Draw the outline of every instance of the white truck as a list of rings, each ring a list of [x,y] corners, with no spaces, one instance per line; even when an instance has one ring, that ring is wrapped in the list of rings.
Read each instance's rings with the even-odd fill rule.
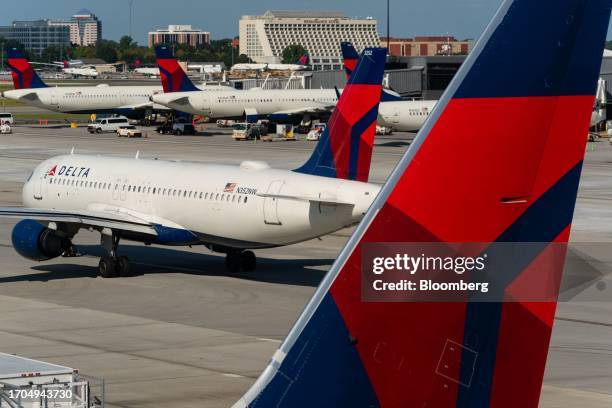
[[[0,353],[0,407],[12,407],[35,408],[49,407],[62,408],[89,408],[94,405],[90,403],[89,384],[80,378],[77,370],[67,367],[3,353]]]
[[[128,118],[119,116],[121,117],[114,117],[98,119],[92,123],[89,124],[87,128],[89,133],[115,132],[122,126],[127,126],[130,124]]]

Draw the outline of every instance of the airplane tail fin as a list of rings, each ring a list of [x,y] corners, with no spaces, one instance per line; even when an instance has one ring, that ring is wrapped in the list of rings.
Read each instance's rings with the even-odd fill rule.
[[[17,89],[43,88],[47,86],[34,70],[22,51],[16,48],[9,48],[7,52],[8,60],[8,65],[11,70],[13,80],[14,88]]]
[[[190,80],[174,56],[172,50],[165,46],[158,46],[155,48],[157,60],[157,64],[159,68],[163,89],[165,93],[198,91],[199,90]]]
[[[372,48],[365,50],[340,98],[324,132],[313,153],[306,163],[294,171],[315,175],[361,181],[367,181],[368,179],[382,86],[382,78],[385,60],[385,49],[379,48]]]
[[[359,55],[352,43],[348,42],[341,42],[341,48],[343,59],[343,64],[346,76],[347,81],[348,81],[354,70],[356,66],[359,59]]]
[[[308,54],[305,54],[301,56],[297,62],[298,65],[302,65],[304,66],[309,64],[310,59]]]
[[[342,42],[341,46],[343,58],[343,64],[346,76],[347,81],[348,81],[356,66],[359,58],[359,55],[353,45],[349,42]],[[383,88],[381,98],[381,102],[399,101],[403,100],[401,96],[392,90]]]
[[[363,407],[486,407],[505,408],[538,406],[562,271],[563,261],[553,269],[552,297],[534,300],[513,297],[514,289],[535,283],[555,244],[565,245],[569,237],[593,103],[612,4],[612,0],[505,0],[395,169],[269,364],[252,388],[235,404],[236,408],[338,406]],[[485,253],[494,245],[503,244],[516,248],[529,244],[492,270],[491,292],[501,298],[474,302],[465,291],[458,291],[459,301],[426,301],[431,291],[420,292],[422,301],[368,301],[362,297],[378,279],[410,279],[410,273],[374,275],[370,256],[392,257],[403,252],[418,258],[430,243],[459,249],[458,243],[479,243]],[[466,273],[461,278],[475,284],[482,275]],[[418,279],[429,280],[437,275],[418,271]],[[394,244],[407,249],[406,243],[415,243],[417,250],[394,249]]]

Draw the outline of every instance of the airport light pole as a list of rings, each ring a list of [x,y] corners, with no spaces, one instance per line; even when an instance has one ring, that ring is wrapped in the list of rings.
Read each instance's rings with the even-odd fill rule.
[[[129,0],[129,32],[130,38],[134,39],[133,38],[132,26],[133,14],[133,0]]]
[[[390,53],[390,0],[387,0],[387,52]]]

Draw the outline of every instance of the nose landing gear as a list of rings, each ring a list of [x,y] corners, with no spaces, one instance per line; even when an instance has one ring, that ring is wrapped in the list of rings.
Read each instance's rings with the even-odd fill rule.
[[[123,256],[117,256],[117,249],[120,239],[120,234],[114,231],[108,231],[104,230],[101,234],[101,244],[108,254],[101,258],[98,266],[100,277],[107,278],[124,277],[129,276],[129,261],[127,257]]]

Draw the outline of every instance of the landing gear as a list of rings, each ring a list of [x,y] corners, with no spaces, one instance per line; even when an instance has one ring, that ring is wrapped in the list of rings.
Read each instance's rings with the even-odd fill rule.
[[[130,267],[128,258],[124,256],[116,256],[117,249],[120,239],[120,235],[114,231],[103,230],[101,236],[101,244],[107,253],[107,256],[102,257],[99,263],[99,273],[101,277],[106,278],[124,277],[129,276]]]
[[[101,277],[106,278],[113,278],[119,276],[115,267],[115,263],[113,259],[109,257],[102,257],[99,262],[99,273]]]
[[[251,251],[241,251],[235,250],[233,251],[229,251],[227,252],[225,261],[227,270],[231,273],[246,272],[253,272],[256,268],[256,258],[255,254]]]
[[[68,258],[80,256],[76,250],[75,246],[70,242],[70,244],[67,249],[63,252],[61,256],[65,258]]]

